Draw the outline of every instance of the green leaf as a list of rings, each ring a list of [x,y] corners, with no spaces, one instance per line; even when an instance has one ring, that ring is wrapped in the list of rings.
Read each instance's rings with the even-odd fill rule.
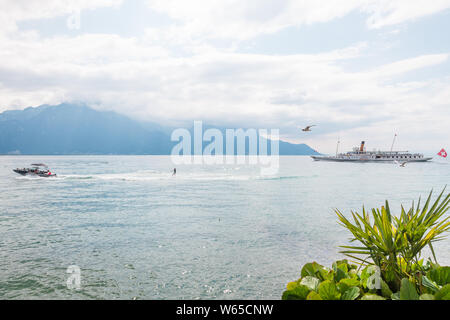
[[[354,286],[358,287],[360,285],[360,281],[356,279],[352,278],[347,278],[340,280],[338,284],[337,283],[338,290],[342,293],[343,293],[349,289],[350,287],[354,287]]]
[[[358,278],[358,274],[357,270],[352,268],[348,273],[348,275],[351,277],[349,278],[356,279]]]
[[[341,295],[337,288],[335,283],[329,280],[327,280],[319,284],[318,288],[318,292],[319,294],[323,300],[339,300],[341,296]]]
[[[306,299],[307,300],[323,300],[320,295],[316,292],[315,291],[311,291],[308,295]]]
[[[447,284],[438,291],[435,295],[435,300],[450,300],[450,284]]]
[[[347,265],[347,260],[342,260],[344,261],[338,261],[336,262],[337,268],[341,269],[343,272],[347,273],[349,270],[348,263]]]
[[[295,282],[289,282],[287,285],[287,290],[291,290],[295,289],[298,285],[299,284],[298,281],[293,281]]]
[[[361,285],[365,288],[367,288],[367,281],[371,275],[368,271],[368,268],[370,267],[367,267],[363,269],[360,276],[360,281]]]
[[[341,259],[343,260],[339,260],[335,261],[336,265],[339,266],[343,264],[346,265],[348,265],[348,260],[346,259]]]
[[[387,282],[391,282],[396,281],[396,276],[395,272],[391,269],[387,270],[386,269],[383,273],[383,277]]]
[[[419,300],[419,296],[414,285],[406,278],[403,278],[401,282],[400,293],[400,300]]]
[[[298,285],[298,286],[291,290],[287,290],[283,293],[282,298],[282,300],[305,300],[310,290],[309,288],[303,285]]]
[[[432,269],[427,273],[427,277],[438,285],[443,286],[450,283],[450,266],[445,266],[447,267],[439,267]]]
[[[360,293],[360,289],[357,287],[349,287],[351,288],[347,289],[341,297],[341,300],[355,300],[359,297]]]
[[[391,299],[394,300],[400,300],[400,292],[395,292],[397,293],[393,293],[391,296]]]
[[[349,278],[348,274],[341,269],[342,268],[337,267],[336,272],[335,270],[334,280],[336,283],[343,279],[348,278]]]
[[[316,277],[320,275],[320,270],[323,270],[323,266],[319,264],[316,262],[311,262],[313,263],[308,263],[304,265],[301,271],[301,277],[303,278],[307,276],[311,276]]]
[[[324,269],[319,270],[319,273],[318,278],[321,279],[322,279],[322,281],[328,280],[332,281],[334,278],[334,274],[333,270],[329,270],[324,268]]]
[[[375,294],[366,294],[360,299],[363,300],[386,300],[386,299],[382,297]]]
[[[318,286],[320,282],[320,281],[318,278],[309,276],[305,276],[301,281],[300,284],[305,286],[309,288],[310,290],[317,291]]]
[[[388,299],[391,298],[391,297],[393,293],[390,289],[386,282],[385,281],[381,279],[381,292],[382,296]]]
[[[358,286],[360,283],[360,281],[356,279],[352,278],[348,278],[340,280],[340,283],[344,283],[350,287],[351,286]]]
[[[420,300],[433,300],[435,299],[433,295],[429,294],[422,294],[419,299]]]
[[[440,290],[440,286],[439,286],[433,281],[429,279],[428,278],[427,276],[423,276],[422,279],[422,285],[433,292],[434,293],[435,293]]]

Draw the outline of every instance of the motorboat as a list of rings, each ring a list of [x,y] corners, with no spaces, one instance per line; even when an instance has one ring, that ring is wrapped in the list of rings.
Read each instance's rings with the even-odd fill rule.
[[[56,176],[56,174],[51,172],[45,164],[41,163],[34,163],[33,165],[32,163],[30,168],[18,168],[12,170],[20,175],[27,176],[50,177],[52,177]]]

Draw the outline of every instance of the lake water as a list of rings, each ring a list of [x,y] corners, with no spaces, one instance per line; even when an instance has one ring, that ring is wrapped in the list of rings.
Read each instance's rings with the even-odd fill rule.
[[[170,176],[174,165],[168,156],[1,156],[0,161],[0,299],[279,299],[287,282],[297,279],[303,264],[314,260],[328,267],[334,259],[343,258],[337,245],[346,245],[350,234],[338,224],[333,207],[348,213],[351,209],[360,210],[363,204],[367,207],[381,206],[387,198],[397,213],[401,203],[408,206],[420,196],[425,197],[432,188],[439,192],[450,180],[450,166],[448,162],[412,163],[403,168],[393,164],[373,164],[313,162],[309,157],[280,157],[280,171],[274,176],[262,176],[258,167],[245,165],[177,166],[177,177]],[[16,167],[27,167],[33,162],[44,162],[57,174],[56,178],[23,178],[11,171]],[[65,272],[70,265],[80,266],[81,274],[81,290],[69,290],[65,284],[69,275]],[[438,260],[442,264],[450,265],[450,239],[435,244]]]

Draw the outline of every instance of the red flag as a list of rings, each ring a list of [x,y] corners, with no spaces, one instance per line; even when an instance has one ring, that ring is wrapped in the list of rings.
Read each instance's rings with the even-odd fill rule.
[[[444,158],[448,157],[447,156],[447,152],[443,149],[437,154],[440,156]]]

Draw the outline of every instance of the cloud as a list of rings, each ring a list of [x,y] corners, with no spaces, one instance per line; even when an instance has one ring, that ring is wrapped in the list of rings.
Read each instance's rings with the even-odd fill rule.
[[[444,63],[448,58],[448,54],[435,54],[431,55],[424,55],[399,61],[392,63],[384,65],[373,72],[380,76],[387,77],[400,74],[419,69],[436,65]]]
[[[25,19],[42,19],[70,13],[69,9],[58,1],[7,1],[10,26],[16,26],[0,35],[0,110],[44,104],[55,104],[66,101],[84,101],[100,109],[116,110],[136,118],[176,125],[185,125],[196,119],[220,125],[230,125],[281,128],[285,138],[298,142],[308,142],[323,152],[334,150],[337,132],[345,142],[371,137],[371,145],[383,145],[395,129],[403,136],[414,137],[415,148],[430,148],[430,141],[450,141],[449,132],[445,125],[450,121],[448,108],[450,81],[448,77],[436,77],[424,80],[406,81],[404,76],[421,69],[448,64],[448,53],[432,53],[394,59],[379,65],[349,70],[345,66],[360,58],[373,54],[371,44],[365,41],[334,50],[312,54],[268,55],[261,53],[242,53],[237,42],[263,34],[274,33],[287,27],[326,22],[344,16],[353,11],[365,12],[369,27],[374,28],[400,23],[445,9],[449,2],[439,1],[429,9],[421,11],[411,1],[383,6],[383,1],[222,1],[167,1],[147,1],[151,9],[168,15],[173,21],[172,25],[156,26],[134,37],[125,37],[114,34],[84,34],[44,37],[36,31],[22,31],[17,29],[16,23]],[[90,10],[98,7],[119,5],[120,1],[76,1],[79,10]],[[296,127],[313,122],[318,124],[313,135],[299,135]],[[421,119],[433,123],[433,129],[421,136],[417,132]],[[224,46],[216,44],[219,37],[231,40]]]
[[[385,84],[386,77],[400,74],[445,61],[446,55],[428,55],[400,61],[365,72],[348,72],[337,62],[360,55],[365,46],[357,46],[320,54],[279,56],[213,51],[188,57],[173,57],[161,47],[153,47],[138,40],[111,35],[84,35],[72,38],[58,37],[42,41],[39,37],[25,42],[13,40],[0,43],[0,82],[3,87],[0,104],[6,106],[20,97],[23,105],[34,105],[42,103],[57,103],[60,99],[81,100],[98,103],[99,107],[110,108],[136,116],[163,121],[170,119],[185,121],[200,119],[214,121],[247,123],[253,125],[277,125],[281,122],[292,126],[308,119],[326,122],[356,122],[379,115],[390,115],[389,107],[419,89],[419,85]],[[420,83],[420,90],[427,91],[427,83]],[[42,97],[39,92],[47,98],[41,102]]]
[[[367,25],[371,28],[379,28],[399,24],[439,12],[450,8],[450,0],[395,0],[287,0],[249,0],[245,1],[233,0],[193,0],[189,1],[169,0],[147,0],[148,6],[152,9],[165,14],[172,18],[176,23],[165,30],[166,37],[178,41],[195,41],[218,38],[232,39],[236,41],[246,40],[265,34],[272,34],[288,27],[299,27],[316,23],[325,23],[345,16],[352,12],[358,12],[367,15]]]
[[[367,23],[370,28],[379,28],[398,24],[417,19],[426,16],[437,13],[450,8],[450,0],[435,0],[431,1],[427,0],[398,0],[394,1],[388,0],[378,0],[376,1],[367,1],[366,7],[362,7],[364,11],[370,13]]]
[[[90,10],[102,7],[117,6],[121,4],[123,0],[2,0],[0,3],[0,21],[2,21],[2,27],[0,33],[8,33],[13,31],[17,31],[17,22],[25,20],[41,19],[45,19],[64,15],[68,15],[77,11]]]
[[[326,1],[322,0],[306,1],[276,0],[250,0],[246,1],[230,0],[195,0],[182,2],[175,0],[149,0],[148,5],[154,10],[166,14],[179,23],[176,27],[172,27],[171,32],[190,39],[201,38],[232,38],[238,40],[244,40],[262,34],[274,33],[286,27],[328,21],[344,15],[357,7],[358,1],[353,0],[339,1]]]

